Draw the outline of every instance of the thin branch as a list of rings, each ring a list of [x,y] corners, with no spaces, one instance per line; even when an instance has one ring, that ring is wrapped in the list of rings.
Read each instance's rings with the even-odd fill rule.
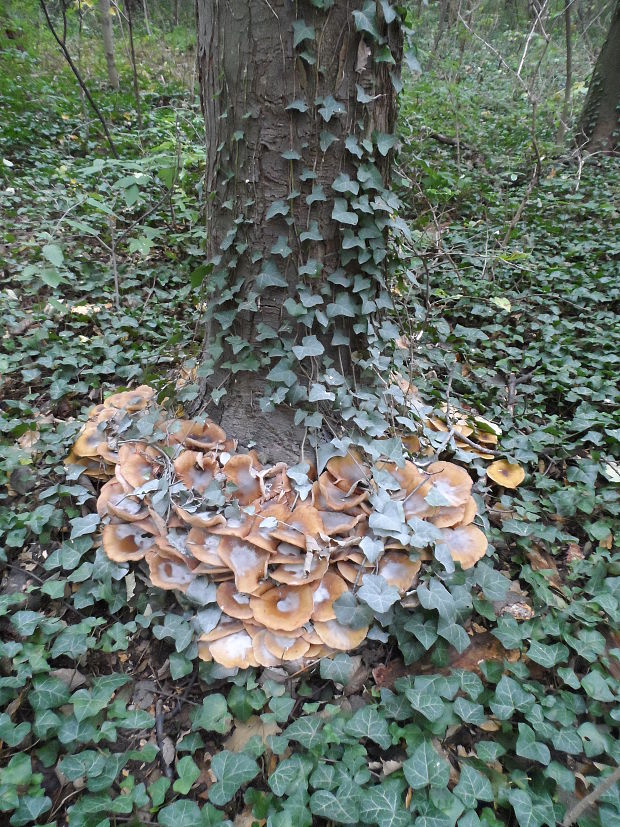
[[[63,37],[59,37],[51,19],[46,5],[45,0],[40,0],[40,4],[44,14],[48,26],[54,38],[58,44],[66,60],[102,126],[112,154],[117,160],[119,156],[103,116],[81,76],[79,71],[71,57],[66,45],[66,16],[63,4],[63,18],[64,22]]]
[[[593,805],[604,793],[620,780],[620,766],[619,766],[608,776],[593,790],[566,813],[562,827],[571,827],[589,807]]]

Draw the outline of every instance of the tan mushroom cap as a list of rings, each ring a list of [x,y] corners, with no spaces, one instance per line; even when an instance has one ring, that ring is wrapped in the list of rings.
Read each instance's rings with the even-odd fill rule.
[[[260,596],[253,596],[250,601],[256,622],[271,630],[278,630],[291,631],[300,627],[309,621],[313,610],[313,590],[309,585],[299,586],[282,585],[269,589]]]
[[[212,533],[224,536],[235,537],[242,539],[246,538],[249,533],[253,523],[254,517],[242,511],[239,516],[234,517],[230,517],[223,522],[212,526],[210,529]]]
[[[289,507],[283,503],[279,503],[270,505],[258,511],[252,521],[250,530],[246,537],[247,541],[252,543],[270,552],[275,552],[278,545],[278,539],[272,535],[274,528],[269,527],[274,519],[279,523],[288,519],[291,513]]]
[[[267,564],[270,557],[269,553],[236,537],[224,537],[218,548],[218,554],[221,559],[231,570],[234,574],[237,590],[250,595],[257,590],[260,581],[266,577]]]
[[[74,444],[72,450],[76,456],[83,457],[95,457],[100,456],[99,446],[102,442],[104,438],[103,432],[98,426],[96,422],[88,421],[84,426],[80,434]]]
[[[103,527],[102,540],[104,551],[109,559],[118,563],[141,560],[153,548],[155,541],[152,531],[152,526],[147,520],[138,522],[125,523],[111,523]]]
[[[318,621],[314,624],[317,634],[326,645],[334,649],[341,651],[348,651],[354,649],[362,643],[368,632],[369,627],[365,626],[360,629],[352,629],[339,623],[335,620],[331,620],[323,622]]]
[[[442,538],[440,542],[446,545],[453,560],[460,563],[463,569],[471,568],[476,562],[484,557],[488,546],[487,538],[482,531],[472,524],[452,529],[441,529]]]
[[[356,562],[351,562],[347,560],[338,561],[336,564],[339,574],[347,581],[353,584],[361,581],[361,578],[364,568],[370,569],[375,567],[365,559],[363,555],[359,555],[362,559]]]
[[[210,512],[201,512],[197,511],[191,512],[181,507],[172,501],[172,508],[179,518],[186,524],[199,529],[213,529],[213,527],[226,524],[226,519],[222,514]]]
[[[463,517],[460,522],[455,525],[457,526],[463,526],[468,525],[472,523],[477,513],[477,505],[474,497],[470,496],[470,497],[465,506],[465,509]]]
[[[368,491],[358,491],[350,494],[344,491],[333,482],[329,473],[323,472],[313,487],[313,498],[315,506],[320,508],[320,510],[345,511],[349,511],[360,505],[368,499],[369,495]]]
[[[254,667],[259,666],[258,662],[254,656],[252,639],[246,630],[244,629],[233,634],[218,639],[208,644],[209,651],[213,659],[219,664],[227,668],[233,668],[237,667],[243,669],[253,666]]]
[[[160,476],[161,468],[157,461],[160,457],[158,451],[145,443],[125,443],[119,447],[119,460],[116,470],[116,476],[123,487],[130,486],[131,490],[141,487],[147,482]]]
[[[293,511],[289,511],[285,521],[278,522],[277,526],[271,533],[277,540],[289,543],[305,550],[308,546],[308,539],[316,540],[321,535],[325,535],[325,530],[317,509],[310,505],[300,504]]]
[[[192,428],[187,433],[185,439],[186,444],[199,450],[212,450],[219,446],[223,446],[227,439],[225,431],[213,422],[207,419],[204,424],[194,423]]]
[[[301,585],[319,580],[324,576],[327,571],[329,565],[329,561],[327,557],[320,557],[317,555],[312,555],[309,568],[303,559],[298,563],[287,563],[274,566],[270,571],[271,578],[277,582],[292,585]]]
[[[265,643],[265,637],[270,631],[266,629],[262,629],[252,637],[252,645],[254,657],[259,665],[267,668],[281,666],[281,659],[275,656],[270,652]]]
[[[311,644],[300,636],[293,637],[281,632],[266,630],[264,641],[265,646],[270,653],[275,657],[281,660],[288,661],[294,661],[303,656],[308,650]]]
[[[153,400],[155,393],[154,389],[149,386],[141,385],[133,390],[114,394],[104,399],[103,408],[113,408],[125,410],[129,412],[136,412],[145,408]]]
[[[334,456],[327,462],[326,467],[333,478],[334,484],[344,492],[349,492],[357,483],[364,482],[370,478],[370,470],[363,460],[362,456],[359,451],[350,448],[344,457]]]
[[[199,640],[209,643],[224,637],[228,636],[244,629],[243,623],[224,614],[221,617],[215,628],[209,632],[201,634]]]
[[[106,513],[126,522],[132,522],[144,520],[148,517],[148,509],[138,500],[126,494],[116,479],[112,479],[103,486],[100,492],[97,502],[97,510],[100,516],[104,516]]]
[[[378,573],[386,580],[388,584],[396,587],[399,592],[403,593],[410,590],[416,581],[418,573],[421,567],[421,560],[412,561],[407,554],[394,551],[385,552],[379,562],[378,569]]]
[[[511,463],[504,459],[493,462],[487,467],[487,474],[490,479],[506,488],[513,489],[518,487],[523,481],[525,477],[525,472],[522,466],[515,463]]]
[[[145,558],[149,566],[150,580],[153,585],[165,590],[177,590],[185,592],[191,583],[195,578],[194,572],[183,562],[179,559],[169,559],[155,552],[148,552]]]
[[[466,504],[458,506],[443,506],[439,507],[434,515],[430,517],[430,522],[438,528],[445,528],[454,526],[461,523],[465,517],[466,509]]]
[[[224,562],[217,552],[224,540],[221,536],[212,534],[205,530],[192,527],[187,538],[187,547],[191,554],[198,560],[210,566],[217,567],[221,567]]]
[[[418,436],[414,435],[408,435],[402,438],[403,444],[409,453],[415,455],[419,453],[421,448],[421,444]]]
[[[364,514],[350,515],[344,512],[319,511],[319,515],[323,523],[324,529],[328,536],[341,535],[346,534],[357,527],[358,534],[365,532],[366,517]]]
[[[439,493],[446,502],[446,506],[455,507],[465,505],[471,495],[473,481],[465,469],[452,463],[440,461],[430,464],[426,470],[431,477],[429,481],[433,489]]]
[[[345,592],[349,590],[349,587],[344,579],[330,569],[325,574],[315,590],[313,596],[313,611],[311,617],[312,621],[327,621],[336,619],[336,614],[333,608],[333,603]]]
[[[231,457],[224,466],[223,472],[228,482],[236,486],[232,497],[238,500],[240,505],[247,506],[262,495],[261,486],[259,475],[261,468],[251,455],[243,454]]]
[[[253,613],[250,607],[250,597],[246,594],[239,593],[233,581],[228,581],[219,585],[216,592],[216,601],[220,607],[228,616],[242,620],[248,620],[253,618]]]
[[[201,494],[205,492],[214,479],[220,468],[214,458],[210,458],[201,452],[186,450],[180,453],[178,457],[174,460],[173,466],[176,473],[188,490],[194,490]]]

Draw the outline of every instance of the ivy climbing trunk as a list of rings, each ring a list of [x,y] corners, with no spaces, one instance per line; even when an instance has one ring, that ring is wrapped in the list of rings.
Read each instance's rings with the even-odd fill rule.
[[[588,149],[592,150],[615,151],[620,145],[620,0],[616,0],[607,37],[596,63],[580,119],[579,131],[585,138]]]
[[[326,425],[318,408],[334,402],[336,395],[324,380],[330,369],[334,383],[357,383],[382,309],[390,305],[384,279],[387,231],[397,204],[388,187],[402,46],[398,15],[387,3],[271,0],[197,0],[198,60],[206,139],[207,305],[199,403],[244,445],[256,441],[267,458],[294,458],[309,429]]]

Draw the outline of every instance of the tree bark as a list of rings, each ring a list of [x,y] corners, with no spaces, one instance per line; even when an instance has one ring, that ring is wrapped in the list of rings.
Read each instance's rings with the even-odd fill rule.
[[[379,14],[373,26],[394,58],[373,62],[370,34],[355,29],[353,13],[361,14],[363,0],[336,0],[334,5],[288,0],[197,0],[198,61],[207,150],[205,173],[209,304],[202,361],[202,398],[219,401],[220,423],[245,445],[257,441],[271,459],[296,457],[306,429],[294,413],[308,401],[308,387],[318,378],[319,362],[310,356],[295,363],[290,350],[306,336],[316,337],[332,366],[348,381],[355,381],[356,361],[366,351],[369,316],[389,303],[381,280],[386,253],[385,220],[377,220],[366,195],[381,191],[388,186],[391,151],[375,152],[379,142],[392,133],[396,116],[394,83],[399,71],[402,46],[399,28]],[[357,246],[368,247],[368,259],[360,266]],[[348,213],[353,201],[369,215]],[[354,239],[353,227],[359,235],[363,226],[368,242]],[[344,287],[350,307],[339,306]]]
[[[565,30],[566,66],[564,97],[563,105],[557,137],[557,143],[562,145],[568,126],[568,122],[571,105],[572,75],[572,43],[571,20],[571,5],[574,0],[565,0],[564,14]]]
[[[580,119],[580,130],[588,150],[615,151],[620,145],[620,0],[616,0],[607,37],[596,63]]]
[[[107,67],[108,83],[113,89],[118,90],[120,86],[119,81],[119,77],[115,66],[114,53],[113,24],[111,13],[110,0],[99,0],[98,5],[102,31],[104,49]]]

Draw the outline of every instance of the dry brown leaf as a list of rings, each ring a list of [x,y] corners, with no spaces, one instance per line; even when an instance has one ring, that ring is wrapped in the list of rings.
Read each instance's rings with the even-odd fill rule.
[[[234,752],[238,752],[242,751],[252,736],[258,735],[265,744],[266,738],[271,735],[278,735],[281,731],[281,727],[274,722],[265,723],[257,715],[253,715],[245,722],[235,721],[235,726],[231,734],[224,743],[224,748]]]

